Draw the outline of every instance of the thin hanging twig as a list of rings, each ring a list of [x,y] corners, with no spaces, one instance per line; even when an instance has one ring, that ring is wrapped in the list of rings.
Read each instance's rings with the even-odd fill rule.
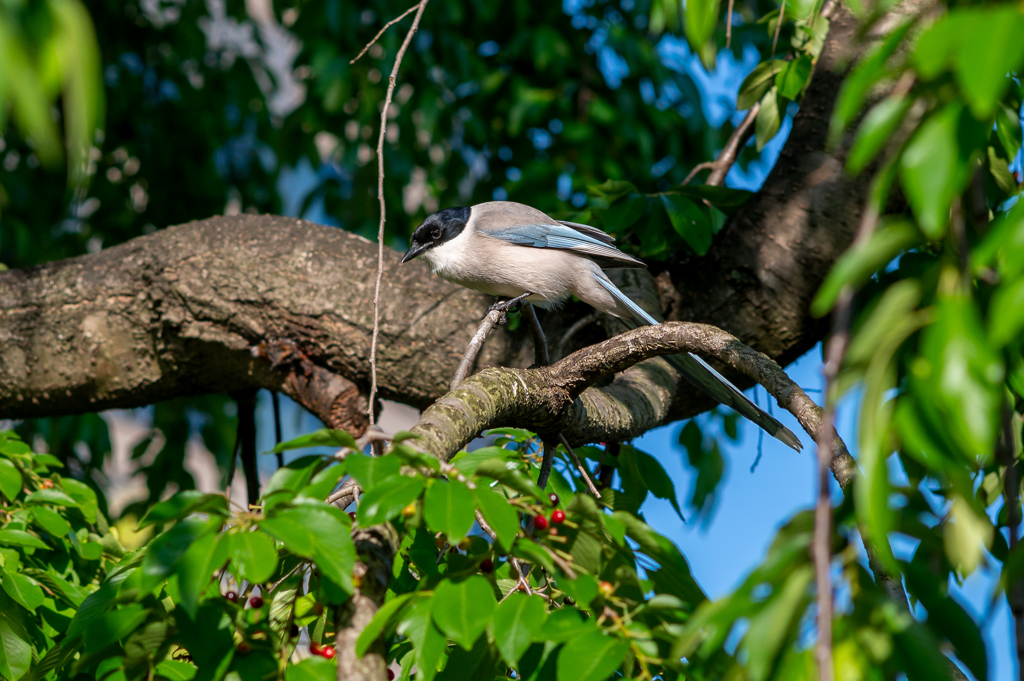
[[[771,53],[771,60],[774,60],[778,40],[782,23],[783,22],[786,4],[786,0],[782,0],[781,7],[774,35]]]
[[[729,0],[727,12],[726,46],[727,49],[730,49],[731,39],[732,19],[734,3],[734,0]]]
[[[374,403],[377,391],[377,377],[376,354],[379,332],[379,313],[384,254],[384,232],[386,220],[386,209],[384,191],[384,162],[383,155],[387,124],[387,117],[396,83],[396,79],[402,60],[414,34],[417,30],[428,0],[422,0],[417,6],[417,11],[412,24],[396,56],[395,62],[391,73],[384,103],[381,113],[381,121],[377,147],[378,167],[378,195],[381,213],[378,234],[378,262],[375,286],[374,303],[373,328],[370,351],[371,381],[368,403],[368,417],[371,425],[375,423]]]
[[[580,460],[562,433],[559,433],[558,436],[562,445],[564,446],[574,464],[578,469],[592,494],[597,498],[600,498],[600,494],[593,482],[587,470],[582,464]]]
[[[387,30],[391,26],[398,22],[417,9],[420,5],[418,4],[413,6],[394,19],[385,24],[384,26],[372,40],[367,43],[358,55],[349,62],[350,66],[357,61],[372,47]]]

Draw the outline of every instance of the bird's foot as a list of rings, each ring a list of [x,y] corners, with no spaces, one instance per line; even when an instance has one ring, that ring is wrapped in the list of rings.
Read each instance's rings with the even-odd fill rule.
[[[510,300],[497,302],[488,308],[488,313],[495,311],[500,312],[497,322],[498,325],[504,325],[507,321],[507,313],[517,311],[520,307],[523,301],[533,293],[527,292]]]

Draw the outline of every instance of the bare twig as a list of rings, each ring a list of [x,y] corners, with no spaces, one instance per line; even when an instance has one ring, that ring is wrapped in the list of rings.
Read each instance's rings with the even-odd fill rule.
[[[428,0],[421,0],[417,6],[417,11],[412,24],[396,56],[395,62],[391,73],[384,103],[381,113],[381,120],[377,146],[378,168],[378,195],[381,213],[378,234],[378,264],[375,284],[373,326],[370,353],[371,381],[367,410],[370,424],[375,423],[374,405],[377,389],[376,351],[379,333],[379,313],[381,284],[383,272],[384,248],[384,232],[386,220],[386,209],[384,191],[384,162],[383,155],[388,113],[396,83],[396,78],[404,56],[413,36],[417,30]]]
[[[538,478],[538,484],[541,489],[545,489],[549,478],[553,463],[553,457],[557,446],[552,445],[547,442],[543,442],[543,455],[541,469]]]
[[[526,321],[533,338],[535,349],[535,364],[543,366],[549,364],[550,362],[546,338],[537,316],[536,312],[532,304],[528,303],[524,303],[522,310],[523,317]]]
[[[786,5],[786,0],[782,0],[780,11],[774,35],[771,53],[771,60],[774,60],[778,40],[780,33],[781,26],[783,22]]]
[[[420,2],[410,8],[394,19],[385,24],[383,28],[378,32],[372,40],[367,43],[358,55],[349,62],[350,65],[358,61],[387,30],[391,26],[400,21],[408,15],[420,7]]]
[[[532,595],[532,591],[527,577],[519,560],[513,556],[509,556],[509,559],[516,571],[518,584],[527,595]],[[493,529],[488,524],[479,510],[474,512],[477,522],[484,531],[491,537],[492,541],[497,541],[497,536]],[[507,593],[502,600],[508,597],[512,593],[518,589],[514,588]]]
[[[271,391],[276,444],[280,445],[282,441],[282,433],[280,413],[279,395],[277,391]],[[277,452],[276,456],[279,469],[284,466],[283,452]]]
[[[732,19],[734,4],[734,0],[729,0],[727,11],[727,18],[726,41],[726,48],[729,49],[731,44],[731,39]]]
[[[762,105],[758,102],[751,107],[741,123],[733,132],[724,148],[714,162],[714,167],[705,184],[713,186],[722,186],[727,174],[736,161],[743,147],[754,131],[753,125]]]
[[[558,436],[574,464],[578,469],[592,494],[599,499],[600,494],[593,482],[587,470],[582,464],[580,460],[566,439],[563,434],[559,433]]]
[[[694,167],[683,181],[684,185],[689,183],[700,171],[710,169],[711,171],[705,184],[711,186],[721,186],[727,174],[736,161],[740,152],[753,132],[753,126],[761,106],[760,102],[756,102],[733,132],[725,146],[713,162],[703,162]]]
[[[494,308],[486,314],[479,327],[467,346],[466,351],[458,366],[455,374],[450,384],[450,390],[454,388],[469,375],[476,358],[487,336],[497,323],[502,312]]]

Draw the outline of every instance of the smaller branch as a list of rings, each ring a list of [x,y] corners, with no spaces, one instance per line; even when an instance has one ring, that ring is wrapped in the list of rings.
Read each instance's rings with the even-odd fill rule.
[[[520,561],[515,556],[509,556],[510,561],[516,570],[518,577],[518,584],[527,595],[532,595],[532,592]],[[486,521],[480,511],[476,510],[475,515],[477,522],[484,531],[491,537],[492,541],[497,541],[497,535]],[[513,588],[502,599],[503,602],[509,595],[518,589]]]
[[[338,490],[328,496],[326,502],[342,510],[349,506],[361,495],[362,491],[361,487],[355,479],[351,477],[342,483]]]
[[[562,337],[558,344],[556,351],[556,356],[560,359],[564,357],[566,345],[577,333],[588,325],[599,319],[602,313],[598,312],[594,312],[578,320],[572,324]]]
[[[279,395],[277,391],[271,391],[276,444],[280,445],[282,441],[282,432],[280,410]],[[283,452],[276,452],[278,468],[282,468],[284,465]]]
[[[394,19],[385,24],[372,40],[368,42],[356,57],[349,61],[350,66],[351,65],[358,61],[387,30],[390,27],[404,18],[409,14],[416,10],[420,7],[420,3],[418,3],[411,7]]]
[[[738,127],[734,130],[727,143],[714,162],[714,166],[705,184],[712,186],[721,186],[724,182],[726,175],[735,163],[741,151],[755,130],[753,126],[761,107],[760,102],[756,102],[750,109]]]
[[[468,376],[487,336],[498,322],[502,314],[502,310],[492,309],[486,314],[479,327],[467,346],[466,351],[458,366],[455,374],[450,384],[451,391]]]
[[[732,19],[734,4],[734,0],[729,0],[727,11],[726,47],[726,49],[729,49],[731,45],[731,39]]]
[[[429,0],[422,0],[417,5],[417,12],[410,28],[397,54],[391,74],[381,114],[380,128],[377,147],[378,167],[378,197],[381,212],[378,233],[378,257],[373,310],[373,327],[370,352],[371,380],[367,411],[370,425],[375,423],[374,403],[377,391],[377,370],[376,353],[379,334],[379,320],[380,296],[384,257],[384,233],[386,221],[386,208],[384,192],[384,161],[383,156],[387,122],[387,117],[396,83],[396,79],[405,53],[413,36],[417,30],[426,6]]]
[[[786,0],[782,0],[781,7],[775,31],[772,46],[771,55],[770,59],[774,60],[777,45],[781,27],[783,22],[786,5]]]
[[[566,439],[563,434],[559,433],[558,436],[562,444],[565,448],[574,464],[578,469],[587,485],[590,491],[596,498],[600,499],[600,493],[592,481],[588,471],[582,464],[580,460]]]
[[[527,322],[533,338],[535,349],[535,364],[541,366],[548,365],[550,362],[546,338],[537,316],[536,312],[532,304],[528,303],[524,303],[522,310],[523,317]]]
[[[546,489],[546,484],[549,478],[553,463],[553,458],[556,447],[544,441],[543,446],[543,457],[540,472],[538,478],[538,486],[542,489]]]
[[[689,173],[684,179],[682,183],[683,185],[687,185],[700,171],[711,169],[715,167],[715,163],[711,161],[705,161],[707,162],[702,162],[693,167]]]

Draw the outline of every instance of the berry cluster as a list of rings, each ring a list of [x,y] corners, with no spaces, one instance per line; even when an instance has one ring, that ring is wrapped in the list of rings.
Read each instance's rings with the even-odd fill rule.
[[[318,655],[329,660],[334,659],[336,655],[336,650],[334,646],[330,645],[322,645],[312,641],[309,646],[309,652],[313,655]]]
[[[564,511],[556,508],[550,515],[550,519],[543,515],[538,515],[533,518],[534,524],[534,528],[538,530],[546,530],[551,524],[555,525],[562,524],[566,519],[566,515]],[[550,493],[549,498],[551,504],[557,506],[559,502],[558,494]]]

